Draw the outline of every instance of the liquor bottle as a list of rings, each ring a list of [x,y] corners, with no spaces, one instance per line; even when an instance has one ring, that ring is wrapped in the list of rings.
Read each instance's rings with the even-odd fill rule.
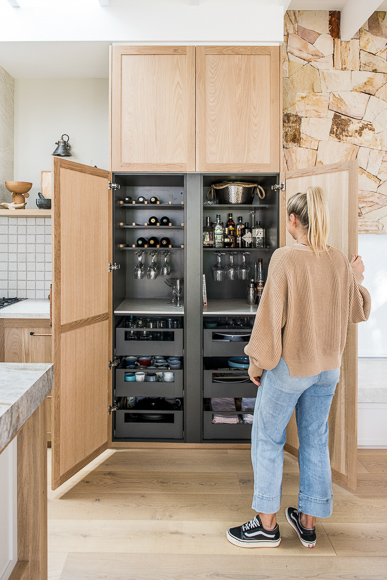
[[[159,201],[157,197],[153,196],[150,199],[150,204],[157,204],[158,202]]]
[[[160,247],[161,247],[165,248],[170,246],[171,244],[171,242],[169,238],[167,237],[162,237],[160,241]]]
[[[158,238],[153,236],[153,237],[150,238],[148,243],[149,247],[153,247],[154,248],[158,246],[159,244],[159,240]]]
[[[236,247],[240,248],[244,247],[243,244],[243,237],[245,234],[245,226],[242,220],[243,220],[242,216],[238,216],[238,222],[236,226]]]
[[[155,216],[151,216],[148,221],[149,224],[153,225],[157,225],[158,221],[158,218]]]
[[[141,204],[145,204],[146,200],[144,196],[139,196],[136,201],[136,203]]]
[[[136,244],[137,247],[144,247],[148,244],[148,240],[146,238],[142,237],[141,237],[137,239]]]
[[[258,259],[257,275],[256,286],[256,303],[259,305],[261,299],[265,284],[263,273],[263,264],[262,259]]]
[[[222,248],[224,247],[223,242],[224,244],[224,233],[223,224],[220,220],[221,217],[220,214],[216,214],[216,223],[214,229],[214,234],[215,248]]]
[[[210,217],[208,215],[206,218],[206,224],[204,228],[203,229],[203,247],[214,247],[214,231],[211,225]]]
[[[260,248],[264,248],[265,246],[265,230],[262,226],[260,220],[256,225],[254,229],[253,240],[253,247]]]
[[[242,239],[243,246],[241,247],[248,248],[252,247],[252,235],[250,226],[248,222],[245,222],[245,231],[244,235]]]
[[[223,244],[225,248],[232,248],[235,240],[235,238],[230,232],[230,230],[227,226],[224,231],[224,235]]]
[[[159,224],[163,226],[168,226],[170,222],[170,218],[168,216],[164,216],[162,217],[161,218]]]

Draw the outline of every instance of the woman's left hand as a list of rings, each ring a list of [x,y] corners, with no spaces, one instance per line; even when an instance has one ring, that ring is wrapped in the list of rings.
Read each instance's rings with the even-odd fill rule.
[[[261,380],[260,382],[261,377],[250,377],[251,381],[257,386],[260,386],[261,384]]]

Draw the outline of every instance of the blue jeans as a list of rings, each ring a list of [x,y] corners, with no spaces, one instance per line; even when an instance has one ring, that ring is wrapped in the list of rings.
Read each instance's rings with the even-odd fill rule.
[[[333,500],[330,462],[328,446],[328,417],[335,389],[340,377],[340,368],[322,372],[318,375],[307,377],[291,377],[285,360],[281,357],[280,362],[273,370],[264,370],[257,395],[252,430],[252,446],[251,453],[254,472],[254,495],[252,507],[258,512],[267,513],[276,513],[280,508],[282,488],[283,460],[283,449],[286,439],[286,428],[295,407],[298,430],[300,482],[299,491],[298,510],[308,515],[325,518],[331,516]]]

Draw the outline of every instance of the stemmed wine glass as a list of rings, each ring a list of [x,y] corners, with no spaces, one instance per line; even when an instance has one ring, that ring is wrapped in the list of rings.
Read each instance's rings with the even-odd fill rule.
[[[221,252],[214,252],[217,262],[212,268],[213,277],[216,282],[220,282],[224,281],[226,273],[224,268],[221,263],[222,257],[225,254]]]
[[[247,265],[246,260],[246,256],[250,255],[250,253],[248,252],[243,252],[242,255],[242,263],[239,265],[238,270],[238,276],[240,280],[248,280],[249,278],[250,267]]]
[[[151,255],[151,263],[148,268],[147,271],[147,278],[152,280],[157,278],[158,274],[158,270],[156,261],[157,259],[157,252],[152,250]]]
[[[231,280],[236,280],[237,278],[238,271],[234,264],[234,258],[236,254],[236,252],[230,252],[229,255],[229,263],[226,267],[225,269],[227,278]]]
[[[174,298],[175,299],[171,301],[175,304],[176,308],[180,306],[180,299],[182,295],[183,290],[182,287],[182,279],[178,278],[177,277],[175,285],[172,288],[172,293]]]
[[[171,267],[169,262],[169,258],[170,252],[167,250],[163,252],[164,260],[164,262],[161,269],[161,274],[162,276],[166,276],[170,274],[171,272]]]
[[[145,268],[143,260],[144,252],[142,251],[138,251],[140,252],[136,252],[137,259],[137,263],[134,269],[134,278],[137,279],[143,279],[145,275]]]

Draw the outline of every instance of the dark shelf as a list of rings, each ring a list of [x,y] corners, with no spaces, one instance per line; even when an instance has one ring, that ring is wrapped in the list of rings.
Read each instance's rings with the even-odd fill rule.
[[[161,208],[180,209],[184,210],[184,204],[150,204],[130,203],[128,204],[117,204],[118,209],[119,208],[134,209],[146,209],[150,208],[155,209]]]
[[[173,251],[183,251],[184,249],[185,248],[175,247],[155,247],[157,248],[151,247],[146,248],[142,247],[119,247],[116,249],[127,251],[137,251],[141,250],[146,251],[151,251],[155,250],[160,251],[166,250]]]
[[[207,204],[203,204],[203,209],[208,209],[213,210],[218,208],[219,209],[235,209],[235,211],[238,209],[249,209],[254,210],[268,208],[272,208],[276,206],[273,204],[261,204],[257,205],[249,204],[213,204],[209,205]]]
[[[203,250],[209,252],[209,251],[216,252],[229,252],[231,251],[236,252],[265,251],[275,251],[276,248],[213,248],[203,247]]]
[[[143,225],[134,225],[136,226],[130,225],[122,225],[124,226],[119,225],[118,227],[122,229],[160,229],[169,230],[173,229],[182,230],[184,229],[184,226],[171,226]]]

